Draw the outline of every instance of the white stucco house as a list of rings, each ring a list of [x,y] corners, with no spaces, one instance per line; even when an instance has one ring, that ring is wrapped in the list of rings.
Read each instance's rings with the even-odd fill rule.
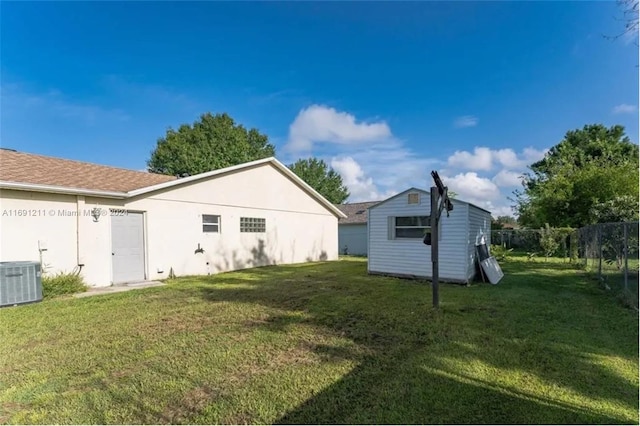
[[[372,202],[348,203],[335,206],[347,216],[338,220],[338,236],[339,250],[340,254],[357,255],[366,256],[368,251],[368,236],[367,227],[368,209],[379,202],[376,201]]]
[[[371,207],[368,212],[368,271],[372,274],[381,274],[406,277],[432,278],[431,247],[423,244],[424,232],[430,232],[430,192],[413,187]],[[444,211],[441,217],[439,240],[439,276],[441,281],[457,283],[469,283],[476,275],[476,245],[481,243],[490,244],[491,212],[474,205],[457,199],[451,199],[454,209],[447,218]]]
[[[80,271],[88,285],[99,286],[167,278],[171,273],[177,276],[208,274],[257,266],[338,259],[338,219],[345,215],[273,157],[183,178],[142,172],[0,149],[0,261],[41,261],[47,271]]]

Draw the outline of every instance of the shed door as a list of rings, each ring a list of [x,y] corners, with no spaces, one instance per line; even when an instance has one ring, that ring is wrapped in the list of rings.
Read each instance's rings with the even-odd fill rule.
[[[111,217],[112,229],[112,262],[113,284],[139,281],[143,281],[145,277],[144,246],[143,217],[143,213],[128,212],[124,215],[115,215]]]

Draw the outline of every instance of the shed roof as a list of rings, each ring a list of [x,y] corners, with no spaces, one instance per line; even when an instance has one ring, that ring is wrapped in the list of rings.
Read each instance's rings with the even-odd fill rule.
[[[336,205],[336,207],[342,211],[347,217],[339,220],[339,225],[348,224],[360,224],[367,223],[368,213],[368,209],[380,201],[371,201],[369,202],[349,203]]]
[[[425,194],[430,194],[430,191],[414,187],[408,189],[377,203],[370,208],[374,208],[387,202],[393,199],[412,191],[416,191],[421,192]],[[473,207],[491,214],[492,213],[488,210],[471,203],[455,198],[451,198],[452,202],[456,202],[466,204]]]

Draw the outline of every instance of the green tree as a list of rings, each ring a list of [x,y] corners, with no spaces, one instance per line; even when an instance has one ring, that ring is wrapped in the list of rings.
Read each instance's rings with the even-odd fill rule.
[[[254,129],[247,130],[241,125],[236,124],[232,118],[225,113],[213,115],[205,112],[193,125],[184,124],[179,127],[177,131],[169,128],[165,136],[158,139],[156,147],[147,163],[150,172],[182,176],[187,175],[193,175],[268,157],[275,155],[275,147],[269,143],[267,136]]]
[[[345,185],[343,184],[342,177],[322,160],[313,158],[301,159],[288,166],[293,172],[329,201],[335,204],[342,204],[350,195]]]
[[[623,126],[613,126],[609,128],[598,124],[567,132],[563,140],[549,151],[544,158],[529,167],[532,172],[525,174],[524,189],[516,192],[516,208],[519,214],[519,222],[526,226],[539,228],[548,223],[554,227],[568,226],[577,227],[604,221],[603,208],[616,199],[624,200],[626,207],[623,211],[630,212],[629,205],[638,204],[638,146],[632,143],[625,134]],[[623,220],[635,220],[638,216],[636,207],[631,217],[624,217]],[[629,197],[634,201],[629,203]]]
[[[630,196],[620,196],[613,199],[603,202],[595,204],[590,212],[592,217],[599,223],[631,221],[637,219],[638,212],[639,208],[637,200]]]

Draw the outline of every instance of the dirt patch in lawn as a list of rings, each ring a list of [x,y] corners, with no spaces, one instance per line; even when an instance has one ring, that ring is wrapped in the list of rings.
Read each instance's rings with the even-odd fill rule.
[[[190,419],[198,415],[201,411],[220,397],[221,392],[215,388],[205,385],[195,388],[185,393],[183,397],[179,402],[168,405],[162,413],[162,419],[169,424],[188,424]]]
[[[14,402],[4,402],[0,404],[0,424],[9,424],[12,414],[16,412],[23,411],[28,405]]]

